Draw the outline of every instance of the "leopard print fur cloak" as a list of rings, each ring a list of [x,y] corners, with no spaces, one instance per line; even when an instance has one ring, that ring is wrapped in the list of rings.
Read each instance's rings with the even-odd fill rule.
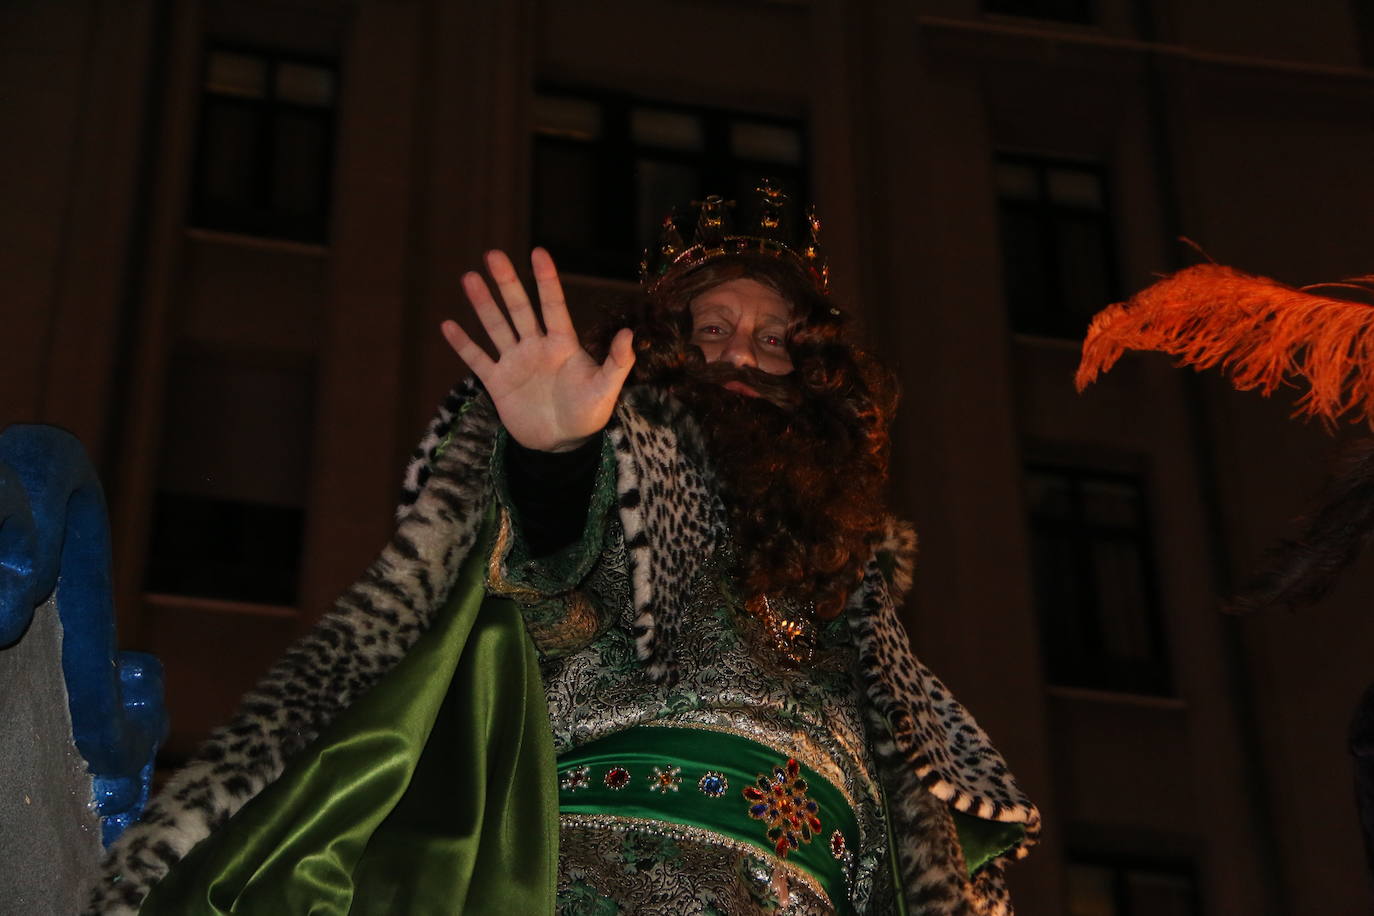
[[[395,532],[378,558],[313,629],[292,647],[245,698],[233,719],[215,732],[147,807],[143,818],[111,847],[88,913],[134,914],[149,891],[187,852],[280,775],[287,761],[394,666],[431,622],[474,543],[492,490],[488,466],[498,424],[491,403],[470,380],[454,388],[438,411],[407,468]],[[1005,859],[1024,856],[1039,834],[1039,814],[1017,785],[984,733],[937,679],[915,659],[896,613],[897,600],[910,585],[916,538],[909,527],[892,522],[849,605],[848,616],[858,650],[871,736],[888,798],[902,882],[910,913],[925,916],[1009,916],[1012,910],[1001,879]],[[720,504],[695,425],[682,407],[659,390],[628,388],[607,430],[617,459],[619,516],[624,529],[639,656],[655,679],[675,679],[673,646],[692,575],[722,532]],[[949,808],[1025,827],[1025,840],[969,878]]]

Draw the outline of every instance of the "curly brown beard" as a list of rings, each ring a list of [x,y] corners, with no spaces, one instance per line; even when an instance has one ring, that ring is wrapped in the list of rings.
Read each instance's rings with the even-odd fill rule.
[[[688,368],[688,379],[675,393],[694,410],[721,489],[739,567],[735,572],[743,596],[766,595],[814,604],[818,618],[830,619],[839,614],[859,580],[883,514],[883,491],[886,478],[886,436],[877,456],[845,403],[806,392],[795,375],[778,376],[720,363]],[[756,398],[724,389],[724,383],[740,380],[761,394]]]

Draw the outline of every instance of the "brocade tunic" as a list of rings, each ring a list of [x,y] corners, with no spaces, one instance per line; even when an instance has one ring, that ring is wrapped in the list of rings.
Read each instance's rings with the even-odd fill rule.
[[[882,795],[864,729],[854,673],[855,652],[842,619],[823,627],[813,661],[800,667],[784,658],[734,597],[727,572],[729,546],[720,546],[693,582],[690,611],[678,636],[679,680],[672,687],[653,682],[636,658],[622,534],[612,506],[613,465],[602,463],[581,541],[549,556],[531,560],[516,522],[505,516],[488,588],[517,598],[540,654],[557,755],[635,726],[670,726],[728,732],[774,748],[779,766],[796,757],[844,793],[856,820],[860,843],[844,860],[849,894],[857,913],[889,911],[892,893]],[[771,854],[698,831],[595,815],[562,814],[557,904],[560,913],[833,913],[814,877]],[[703,803],[748,807],[749,803],[733,780],[723,796]],[[682,771],[678,791],[697,794],[702,773]],[[833,826],[822,813],[823,830],[811,843],[829,845]],[[630,791],[654,775],[630,770]]]

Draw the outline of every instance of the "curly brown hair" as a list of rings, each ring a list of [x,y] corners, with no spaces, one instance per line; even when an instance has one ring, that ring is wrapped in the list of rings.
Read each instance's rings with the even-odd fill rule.
[[[628,324],[635,332],[636,363],[630,382],[668,387],[696,409],[725,500],[739,564],[736,578],[743,596],[769,595],[814,602],[818,618],[831,620],[842,611],[883,528],[884,492],[888,473],[889,427],[898,396],[893,375],[846,338],[847,318],[796,266],[769,258],[738,256],[715,259],[654,293],[622,304],[623,313],[603,326],[590,348],[603,355],[615,330]],[[795,370],[779,380],[798,394],[787,408],[722,392],[719,382],[734,369],[715,364],[708,369],[701,351],[691,343],[691,301],[721,283],[747,277],[769,286],[794,306],[785,341]],[[747,371],[741,377],[757,387],[768,380]]]

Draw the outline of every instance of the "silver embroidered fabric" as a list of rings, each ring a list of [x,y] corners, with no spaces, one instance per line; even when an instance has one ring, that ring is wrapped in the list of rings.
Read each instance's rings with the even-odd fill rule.
[[[557,907],[560,914],[583,916],[606,914],[726,914],[785,913],[791,916],[826,916],[834,912],[829,903],[804,883],[789,877],[766,857],[647,831],[621,831],[564,825],[560,835]]]
[[[851,899],[857,912],[887,912],[891,894],[881,796],[865,735],[853,673],[855,654],[842,622],[825,629],[816,659],[802,670],[788,667],[751,636],[730,595],[717,562],[707,562],[694,583],[691,605],[677,644],[681,679],[670,688],[651,682],[635,657],[628,606],[621,609],[616,623],[579,651],[544,663],[544,676],[557,754],[629,727],[652,724],[728,730],[777,749],[780,763],[794,755],[842,790],[852,804],[860,836],[850,875]],[[560,913],[810,913],[831,910],[797,881],[790,882],[786,907],[775,892],[769,854],[752,855],[685,838],[664,838],[653,833],[565,826],[560,838],[559,905]],[[828,828],[811,842],[826,843]],[[684,791],[696,785],[684,775]]]

